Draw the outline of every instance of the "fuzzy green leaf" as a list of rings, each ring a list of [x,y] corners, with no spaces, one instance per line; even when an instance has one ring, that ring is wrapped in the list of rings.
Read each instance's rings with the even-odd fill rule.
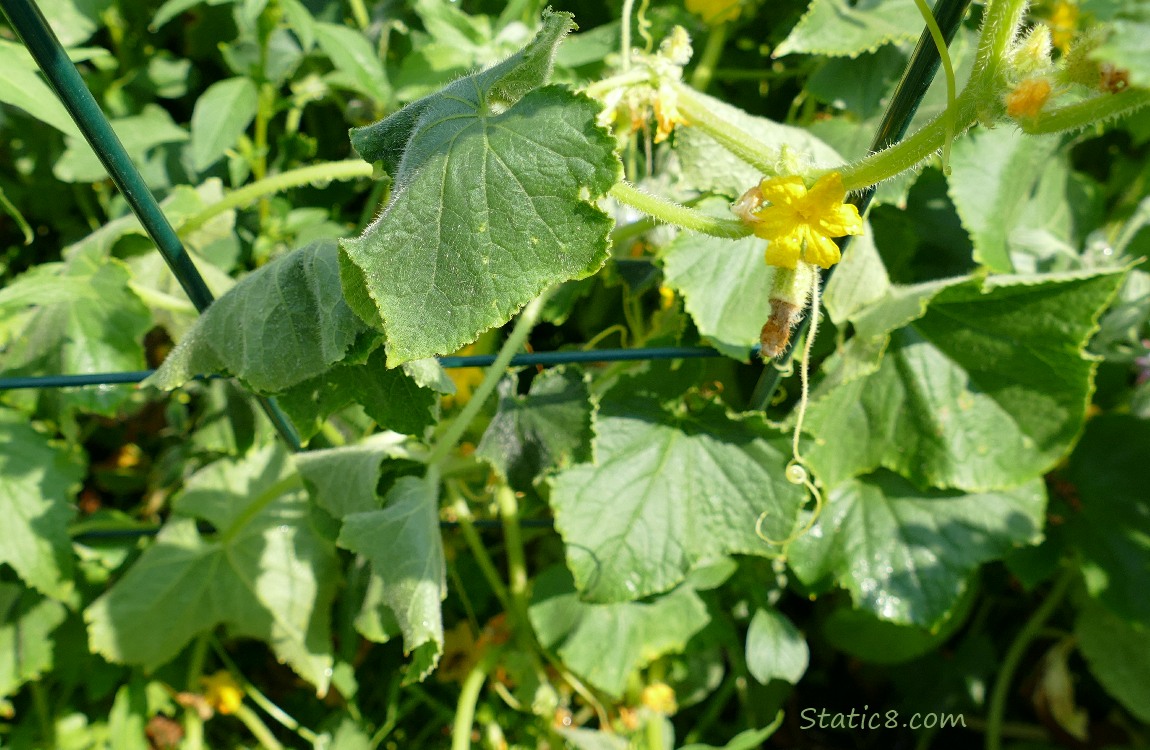
[[[54,646],[50,633],[64,621],[67,613],[63,603],[43,598],[16,584],[0,583],[0,698],[12,695],[24,683],[36,679],[53,666]]]
[[[568,668],[597,688],[615,697],[621,696],[632,673],[665,654],[682,652],[688,640],[710,621],[706,606],[694,590],[685,586],[647,602],[627,602],[611,604],[594,604],[581,601],[568,571],[557,566],[541,573],[535,581],[529,615],[532,624],[544,648],[554,649]]]
[[[821,516],[811,530],[791,544],[787,559],[800,580],[809,585],[830,577],[849,590],[855,605],[891,622],[933,627],[948,615],[965,589],[968,577],[980,564],[998,558],[1013,547],[1039,541],[1047,498],[1040,478],[1013,489],[981,494],[936,490],[919,490],[895,474],[881,472],[846,482],[830,492]]]
[[[585,379],[575,371],[552,369],[541,374],[533,381],[528,395],[520,396],[515,393],[517,378],[509,377],[499,384],[499,410],[492,419],[476,451],[477,455],[487,461],[517,489],[524,490],[530,487],[535,479],[546,471],[590,460],[591,424],[592,404]]]
[[[320,375],[297,384],[278,394],[277,401],[296,427],[302,439],[307,440],[319,432],[328,416],[354,403],[360,404],[368,416],[384,429],[407,434],[419,434],[434,422],[439,396],[437,390],[423,386],[411,373],[414,362],[392,369],[386,368],[386,351],[381,347],[374,351],[364,363],[343,362]],[[434,360],[426,360],[431,367],[438,368]]]
[[[330,610],[338,579],[334,544],[318,529],[308,498],[285,450],[274,446],[256,451],[240,461],[216,461],[190,477],[173,503],[177,517],[167,522],[155,541],[119,581],[85,610],[91,649],[111,660],[154,669],[170,661],[193,637],[220,625],[226,625],[233,635],[267,641],[278,657],[325,694],[331,675]],[[212,523],[218,534],[206,537],[197,530],[196,517]]]
[[[866,52],[873,52],[883,45],[893,42],[914,40],[922,31],[924,23],[920,14],[902,0],[861,0],[855,3],[848,0],[813,0],[808,10],[787,37],[773,52],[774,58],[795,53],[854,57]]]
[[[672,413],[639,396],[618,400],[606,398],[594,421],[596,463],[573,466],[555,477],[551,499],[556,515],[556,526],[566,543],[568,564],[583,595],[594,601],[631,600],[671,589],[701,562],[729,553],[769,554],[777,550],[756,535],[756,520],[765,513],[761,529],[770,539],[784,539],[792,533],[804,492],[783,477],[788,454],[783,436],[769,428],[761,417],[732,418],[716,403],[707,403],[693,412]]]
[[[0,371],[9,376],[75,374],[142,370],[145,366],[143,337],[151,325],[151,318],[144,304],[129,288],[130,274],[121,262],[108,259],[96,248],[85,248],[71,254],[63,263],[34,269],[0,291],[0,312],[17,311],[30,304],[35,306],[28,316],[23,334],[14,338],[0,355]],[[111,416],[132,393],[131,386],[77,389],[41,394],[41,398],[57,400],[60,404],[99,414]]]
[[[251,388],[262,393],[277,393],[318,375],[340,360],[365,328],[343,299],[339,278],[336,242],[327,239],[302,247],[250,274],[223,297],[213,303],[147,383],[170,390],[199,375],[226,373],[234,375]]]
[[[414,667],[410,679],[421,680],[434,668],[443,649],[443,631],[441,603],[446,594],[446,569],[435,494],[424,479],[402,476],[384,499],[383,509],[346,515],[339,541],[340,545],[371,560],[374,573],[383,580],[383,601],[394,615],[404,638],[405,653],[414,654]]]
[[[67,526],[74,513],[70,502],[84,475],[83,468],[74,456],[50,446],[48,439],[31,428],[23,416],[9,409],[0,409],[0,518],[4,519],[4,532],[0,537],[0,563],[9,564],[28,585],[51,597],[64,599],[72,590],[72,551]]]
[[[484,72],[464,78],[375,125],[352,132],[353,145],[364,159],[382,162],[397,184],[389,205],[360,238],[343,241],[342,267],[344,288],[351,304],[364,319],[385,330],[389,366],[457,350],[487,329],[507,322],[519,308],[552,284],[593,274],[605,261],[610,218],[593,204],[618,180],[620,167],[614,153],[614,139],[595,125],[599,104],[559,87],[534,88],[546,80],[556,45],[572,24],[567,14],[547,14],[539,37],[519,54]]]
[[[859,335],[833,362],[808,411],[807,430],[818,439],[806,452],[809,462],[826,486],[883,467],[897,471],[921,486],[955,487],[975,491],[1015,485],[1048,471],[1069,449],[1082,427],[1096,364],[1082,352],[1098,317],[1122,279],[1122,272],[1091,272],[947,281],[895,290],[889,298],[853,317]]]

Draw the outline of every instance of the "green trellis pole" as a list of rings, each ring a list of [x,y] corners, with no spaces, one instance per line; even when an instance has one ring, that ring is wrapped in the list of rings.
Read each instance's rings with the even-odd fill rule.
[[[49,83],[85,137],[198,311],[203,312],[214,299],[204,280],[102,111],[61,44],[33,0],[0,0],[0,8],[46,77]],[[300,450],[300,439],[290,421],[271,398],[257,397],[262,407],[285,442],[294,450]]]

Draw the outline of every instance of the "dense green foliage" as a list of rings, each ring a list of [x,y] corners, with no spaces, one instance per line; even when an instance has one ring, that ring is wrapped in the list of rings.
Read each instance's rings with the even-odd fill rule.
[[[904,145],[863,160],[923,23],[911,0],[627,3],[350,0],[52,0],[43,9],[218,299],[199,317],[10,28],[0,25],[0,378],[159,369],[142,385],[0,390],[0,746],[17,748],[446,747],[621,749],[799,747],[1144,747],[1150,740],[1150,492],[1150,275],[1138,265],[1150,254],[1150,12],[1137,0],[992,0],[969,11],[950,47],[954,93],[940,75],[926,94]],[[753,350],[786,273],[763,263],[765,243],[729,207],[764,178],[800,176],[809,182],[835,169],[851,191],[878,184],[865,234],[851,241],[822,294],[818,335],[788,363],[759,363]],[[722,357],[509,369],[518,350],[714,345]],[[291,453],[252,397],[274,398],[308,447]],[[784,367],[783,384],[763,412],[752,405],[763,368]],[[446,369],[434,358],[462,352],[499,354],[491,368]],[[883,722],[844,727],[851,711]]]

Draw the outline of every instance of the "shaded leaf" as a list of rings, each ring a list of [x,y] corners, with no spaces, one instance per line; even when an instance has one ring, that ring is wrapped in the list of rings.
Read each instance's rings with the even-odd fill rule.
[[[1111,696],[1118,700],[1131,714],[1141,721],[1150,723],[1150,630],[1127,621],[1096,603],[1091,602],[1081,610],[1075,625],[1075,634],[1079,647],[1092,673]]]
[[[746,659],[747,669],[756,680],[764,685],[775,679],[797,684],[807,670],[810,655],[806,641],[803,636],[785,615],[770,609],[758,609],[752,617],[748,630],[746,642]]]
[[[580,601],[569,572],[561,567],[553,567],[541,573],[535,580],[529,617],[544,648],[554,649],[568,668],[597,688],[615,697],[621,696],[632,673],[665,654],[682,652],[688,640],[710,621],[706,606],[693,589],[683,586],[650,601],[607,604],[593,604]]]
[[[499,408],[487,428],[476,450],[476,455],[487,461],[516,489],[523,490],[530,487],[535,479],[547,471],[590,459],[592,403],[586,380],[578,371],[556,368],[541,373],[532,382],[528,395],[520,396],[515,392],[517,379],[513,376],[504,379],[499,385]]]
[[[361,404],[368,416],[383,428],[401,433],[418,435],[435,421],[440,394],[431,388],[422,386],[410,373],[419,360],[393,369],[386,368],[386,351],[380,346],[362,363],[343,362],[319,375],[292,386],[278,395],[277,400],[297,428],[302,439],[306,440],[318,433],[327,417],[354,403]],[[432,359],[428,364],[432,367],[439,368]]]
[[[594,463],[574,466],[559,473],[553,481],[551,500],[577,586],[588,598],[598,601],[630,600],[671,589],[699,564],[726,553],[769,554],[776,550],[756,535],[756,521],[764,512],[763,531],[769,538],[784,539],[791,534],[804,493],[782,476],[789,452],[784,439],[759,417],[731,418],[720,405],[710,401],[694,412],[667,412],[650,399],[632,397],[619,401],[606,397],[595,419]]]
[[[112,588],[90,605],[84,613],[92,650],[114,661],[155,669],[171,660],[197,635],[224,624],[234,636],[260,639],[322,694],[326,692],[331,672],[330,609],[337,583],[335,547],[317,526],[303,486],[283,448],[275,446],[254,451],[241,461],[220,460],[193,474],[173,502],[176,517],[166,523],[155,541]],[[219,533],[205,537],[197,528],[196,517],[212,524]]]
[[[968,576],[981,564],[1000,557],[1013,547],[1039,541],[1047,498],[1040,478],[1014,489],[978,494],[938,490],[919,490],[895,474],[881,472],[842,484],[829,492],[826,505],[814,527],[790,546],[787,559],[798,578],[809,585],[829,577],[850,591],[854,604],[884,620],[933,628],[949,614],[966,588]]]
[[[1071,457],[1067,475],[1077,488],[1081,501],[1065,518],[1065,533],[1082,558],[1082,569],[1088,591],[1111,611],[1150,628],[1150,602],[1144,594],[1145,581],[1150,574],[1150,498],[1147,494],[1145,477],[1150,455],[1150,422],[1125,415],[1105,415],[1089,421],[1082,441]]]
[[[958,487],[974,491],[1019,484],[1049,470],[1071,446],[1083,424],[1096,364],[1082,352],[1098,317],[1123,277],[1119,271],[1093,271],[1041,276],[993,277],[982,282],[954,280],[896,289],[889,298],[853,316],[858,338],[831,362],[827,377],[811,402],[807,420],[808,431],[818,438],[806,455],[821,480],[829,486],[882,466],[894,470],[921,485]]]
[[[443,631],[441,603],[446,594],[446,571],[435,493],[425,479],[401,476],[385,498],[383,509],[346,515],[339,539],[339,545],[366,557],[371,561],[374,573],[382,579],[384,602],[394,615],[404,638],[405,653],[414,654],[414,664],[408,680],[422,680],[437,664],[443,649]]]
[[[17,584],[0,583],[0,698],[12,695],[25,683],[34,680],[53,667],[54,642],[50,635],[64,620],[67,613],[63,604],[37,595]]]
[[[337,245],[333,240],[315,242],[277,259],[246,277],[221,298],[212,304],[146,383],[165,389],[175,388],[198,375],[225,373],[235,375],[252,389],[262,393],[276,393],[316,376],[341,360],[364,327],[344,301],[338,277]]]

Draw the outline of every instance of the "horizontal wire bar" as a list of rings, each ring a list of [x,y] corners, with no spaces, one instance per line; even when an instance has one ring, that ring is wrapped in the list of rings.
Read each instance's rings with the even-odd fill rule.
[[[72,541],[83,543],[89,541],[109,541],[117,539],[135,539],[157,535],[161,529],[161,525],[126,529],[107,529],[84,531],[72,535]],[[553,521],[548,519],[524,519],[519,522],[521,527],[526,528],[549,529],[553,527]],[[472,521],[472,525],[479,530],[496,530],[502,528],[502,522],[498,520],[481,519]],[[461,524],[457,521],[444,521],[439,522],[440,528],[449,529],[458,528]],[[216,530],[205,524],[199,524],[198,529],[201,534],[215,534]]]
[[[563,364],[721,357],[725,356],[712,347],[653,347],[648,348],[562,351],[527,353],[516,355],[511,361],[511,366],[554,366]],[[33,388],[81,387],[136,384],[150,376],[155,370],[69,375],[25,376],[0,378],[0,391]],[[481,367],[488,366],[494,362],[496,355],[451,356],[439,358],[439,363],[445,368]],[[758,345],[748,353],[753,358],[758,355]]]

